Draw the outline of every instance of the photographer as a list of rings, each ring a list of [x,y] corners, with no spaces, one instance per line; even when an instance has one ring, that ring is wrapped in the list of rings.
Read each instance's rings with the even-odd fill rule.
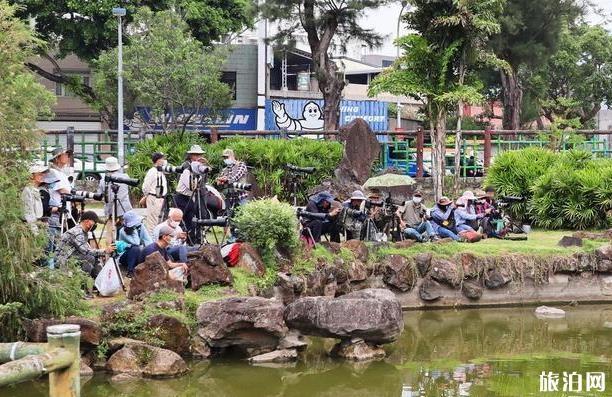
[[[460,241],[460,237],[456,233],[454,225],[455,225],[454,213],[455,207],[452,202],[447,197],[443,196],[438,201],[431,213],[432,223],[433,228],[437,235],[443,238],[451,238],[456,241]]]
[[[191,241],[195,244],[200,241],[200,236],[198,236],[194,227],[192,221],[197,209],[196,199],[195,190],[202,188],[202,178],[205,178],[209,169],[206,165],[206,160],[203,155],[205,153],[199,145],[192,145],[190,149],[186,153],[186,163],[178,182],[174,199],[176,206],[182,210],[184,214],[184,222],[186,229],[190,236]]]
[[[456,202],[456,208],[454,212],[456,229],[458,233],[467,231],[470,232],[476,232],[474,226],[476,226],[477,222],[491,211],[487,209],[484,213],[476,214],[475,204],[476,198],[472,191],[466,191]]]
[[[235,183],[247,183],[248,171],[247,167],[245,163],[236,159],[233,149],[226,148],[222,153],[223,161],[225,166],[218,178],[216,179],[217,185],[226,186]],[[248,197],[248,191],[245,190],[239,193],[239,204],[243,205],[246,201]],[[232,191],[231,187],[225,190]]]
[[[146,257],[158,251],[167,263],[170,269],[181,267],[186,274],[189,268],[187,264],[183,262],[171,262],[167,249],[171,245],[172,237],[174,231],[171,227],[164,225],[159,230],[159,234],[157,240],[143,249],[138,264],[143,263],[146,259]]]
[[[412,238],[419,242],[426,242],[432,239],[437,239],[437,236],[431,224],[427,219],[427,211],[425,207],[422,203],[422,194],[420,191],[416,191],[413,195],[412,200],[405,202],[404,206],[398,209],[398,214],[400,217],[400,225],[404,235],[409,238]]]
[[[24,187],[21,194],[21,198],[23,206],[24,219],[34,234],[38,234],[39,230],[38,223],[44,215],[43,210],[43,205],[41,197],[40,188],[43,183],[44,177],[49,168],[43,164],[37,162],[29,167],[29,172],[31,176],[30,183]]]
[[[311,219],[312,220],[304,219],[302,220],[303,226],[309,229],[313,239],[316,243],[320,242],[322,234],[330,234],[330,240],[333,242],[340,242],[340,229],[336,220],[337,217],[343,208],[337,207],[332,208],[332,204],[334,201],[334,197],[331,193],[324,191],[312,196],[307,205],[305,211],[312,213],[323,214],[327,215],[325,220]]]
[[[168,190],[167,179],[164,173],[159,171],[157,167],[167,165],[167,161],[164,154],[156,151],[152,156],[153,166],[147,172],[142,185],[143,197],[140,201],[140,205],[146,207],[146,215],[144,220],[144,224],[148,231],[152,232],[155,227],[160,221],[160,215],[163,210],[165,200]]]
[[[480,222],[480,228],[483,234],[487,235],[487,237],[500,237],[497,232],[497,228],[494,224],[495,221],[501,219],[501,215],[495,197],[495,189],[491,186],[487,186],[482,194],[478,194],[478,200],[476,204],[476,214],[483,214],[483,217]]]
[[[343,227],[345,232],[346,240],[356,239],[360,239],[363,226],[368,217],[365,211],[365,203],[367,199],[363,192],[358,190],[353,192],[350,198],[343,203],[343,208],[340,214],[339,222]]]
[[[140,258],[142,249],[146,246],[152,244],[153,242],[147,230],[142,224],[142,218],[133,211],[128,211],[123,214],[123,226],[119,231],[118,243],[123,242],[125,247],[125,251],[121,255],[119,259],[119,263],[127,267],[127,277],[132,278],[134,269]]]
[[[56,262],[59,267],[65,266],[69,259],[75,258],[79,263],[83,271],[93,277],[97,276],[97,266],[98,258],[111,253],[116,249],[113,244],[104,249],[93,249],[88,242],[88,236],[89,232],[93,232],[100,221],[96,213],[92,211],[86,211],[82,213],[79,224],[75,226],[62,235],[58,247],[58,252]]]
[[[97,193],[105,194],[105,200],[104,213],[107,218],[106,241],[109,243],[113,241],[115,236],[111,236],[113,228],[111,226],[114,207],[114,199],[117,198],[117,203],[115,215],[117,219],[123,216],[124,213],[133,209],[130,201],[128,184],[120,183],[115,184],[111,182],[107,182],[106,179],[109,176],[116,178],[129,179],[128,175],[120,171],[121,167],[117,158],[111,156],[105,159],[105,167],[106,173],[105,178],[101,179],[98,186]],[[115,187],[113,190],[113,184]]]
[[[157,241],[159,237],[159,233],[162,227],[169,227],[173,230],[171,242],[167,250],[170,257],[178,262],[187,262],[187,254],[191,248],[186,245],[187,234],[180,228],[180,224],[183,219],[183,211],[177,208],[170,208],[168,215],[168,219],[155,227],[152,234],[153,241]]]
[[[49,221],[48,226],[49,240],[51,247],[50,252],[54,251],[60,237],[61,231],[62,194],[71,194],[71,184],[68,177],[70,157],[72,152],[62,148],[53,149],[51,162],[47,173],[45,179],[49,196],[49,207],[48,211]],[[66,203],[67,211],[71,208],[70,203]]]

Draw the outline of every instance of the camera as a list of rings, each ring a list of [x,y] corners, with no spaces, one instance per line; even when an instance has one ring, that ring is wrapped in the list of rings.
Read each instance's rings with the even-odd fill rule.
[[[212,171],[211,167],[208,166],[200,162],[195,161],[190,164],[191,171],[194,175],[203,176],[201,175],[206,175]]]
[[[228,217],[220,217],[213,219],[199,219],[195,216],[192,221],[195,224],[202,226],[206,226],[210,227],[215,226],[220,226],[222,227],[227,226],[228,222]]]
[[[70,201],[71,202],[84,202],[86,198],[83,196],[72,194],[63,194],[61,197],[63,203]]]
[[[287,170],[291,171],[295,173],[311,174],[315,172],[315,167],[301,167],[294,165],[290,164],[286,164],[285,166]]]
[[[366,209],[370,209],[374,207],[383,207],[385,204],[386,203],[382,200],[366,200],[365,203],[365,207]]]
[[[108,182],[120,184],[125,184],[129,186],[135,187],[139,185],[139,180],[123,176],[118,176],[106,174],[104,178],[105,182]]]
[[[231,183],[227,183],[222,186],[225,188],[233,188],[233,189],[249,191],[252,189],[252,184],[244,183],[235,182]]]
[[[161,172],[168,173],[175,173],[179,174],[183,172],[185,168],[183,165],[179,166],[165,165],[163,166],[156,166],[157,170]]]
[[[365,212],[358,210],[350,208],[345,208],[344,210],[347,216],[349,216],[353,218],[357,218],[361,217],[366,216]]]
[[[71,189],[71,194],[75,196],[81,196],[87,199],[95,200],[98,201],[102,201],[104,197],[105,196],[101,193],[96,193],[85,191],[80,191],[75,189]]]
[[[503,196],[505,197],[501,197],[497,202],[498,207],[506,207],[512,204],[521,202],[525,201],[525,197],[513,196]]]
[[[297,217],[300,218],[304,218],[312,220],[319,220],[323,221],[328,219],[328,214],[324,213],[315,213],[306,211],[301,208],[297,208]]]

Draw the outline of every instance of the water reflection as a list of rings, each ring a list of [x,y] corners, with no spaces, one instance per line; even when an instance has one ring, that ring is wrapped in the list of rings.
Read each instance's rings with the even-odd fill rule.
[[[294,397],[307,396],[404,397],[473,396],[560,396],[568,393],[539,393],[539,376],[542,371],[577,371],[584,374],[588,371],[606,372],[606,393],[572,393],[576,396],[612,396],[612,329],[606,328],[604,324],[612,322],[612,305],[569,308],[567,318],[558,320],[540,320],[535,318],[532,308],[453,311],[408,312],[405,316],[406,329],[399,342],[387,348],[388,356],[385,361],[357,364],[335,361],[324,355],[334,342],[317,338],[298,363],[284,366],[251,366],[242,361],[192,362],[190,374],[179,379],[146,380],[124,383],[112,383],[107,375],[97,374],[83,385],[83,397],[186,397],[197,396],[234,397],[281,396]],[[38,381],[0,390],[0,397],[17,396],[37,397],[47,395],[47,382]]]

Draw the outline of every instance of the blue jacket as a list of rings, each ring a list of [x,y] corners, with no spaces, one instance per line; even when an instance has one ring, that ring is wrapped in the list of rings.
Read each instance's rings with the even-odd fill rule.
[[[140,225],[141,226],[137,226],[138,233],[134,233],[130,235],[126,233],[123,227],[119,230],[119,240],[123,241],[127,243],[131,246],[147,246],[153,243],[153,242],[148,232],[144,226]]]
[[[431,212],[431,217],[433,221],[431,223],[433,227],[436,232],[438,231],[440,227],[444,227],[452,231],[454,230],[454,224],[450,227],[443,226],[442,223],[448,220],[452,216],[454,216],[453,211],[455,208],[449,205],[444,213],[441,208],[437,204]],[[455,219],[451,220],[452,221]]]
[[[459,226],[467,224],[469,226],[470,222],[474,220],[479,219],[483,217],[482,215],[477,215],[473,206],[468,207],[460,207],[456,208],[454,212],[455,220],[455,227],[459,227]]]

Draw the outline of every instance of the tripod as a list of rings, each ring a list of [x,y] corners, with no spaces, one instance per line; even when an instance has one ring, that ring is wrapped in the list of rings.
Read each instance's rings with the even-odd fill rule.
[[[294,207],[297,207],[298,194],[300,198],[304,198],[304,194],[300,192],[299,187],[303,184],[303,180],[304,176],[301,174],[295,172],[289,171],[288,183],[290,192],[290,198],[292,201]]]
[[[125,210],[122,205],[119,201],[117,194],[120,186],[112,182],[106,182],[104,190],[105,203],[109,204],[109,188],[113,192],[112,203],[111,220],[112,236],[111,241],[106,243],[114,244],[116,241],[118,232],[116,226],[117,215],[117,211],[118,205],[122,206],[122,209],[125,213]],[[116,252],[111,257],[116,270],[123,290],[125,291],[126,289],[122,274],[116,257]],[[103,227],[100,236],[100,238],[97,242],[98,247],[100,246],[99,242],[104,234],[105,229],[108,222],[106,222]]]
[[[66,199],[62,198],[60,210],[60,235],[63,235],[66,231],[70,229],[70,221],[73,225],[77,223],[73,216],[69,207]]]

